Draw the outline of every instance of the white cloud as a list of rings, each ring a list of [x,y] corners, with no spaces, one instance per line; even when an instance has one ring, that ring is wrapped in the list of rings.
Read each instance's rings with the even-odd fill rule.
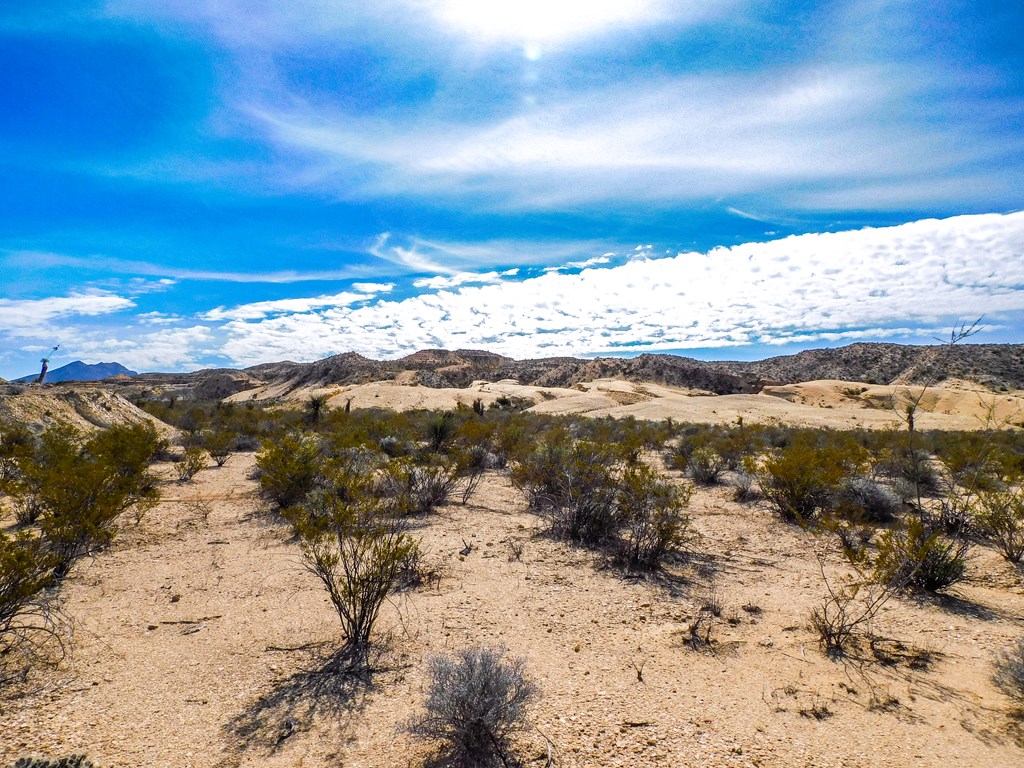
[[[561,43],[581,39],[607,31],[660,22],[672,18],[671,4],[663,1],[641,0],[490,0],[484,3],[477,0],[438,0],[427,4],[444,27],[481,41],[527,41],[532,44],[524,54],[530,59],[529,51],[535,51],[532,60],[540,58],[539,43]],[[695,17],[699,8],[712,9],[716,3],[687,4]]]
[[[420,288],[435,289],[443,289],[455,287],[466,284],[491,284],[501,282],[506,272],[491,271],[484,273],[461,272],[450,276],[437,276],[413,280],[413,286]]]
[[[367,294],[371,294],[390,293],[395,287],[395,283],[378,283],[364,282],[362,283],[353,283],[352,289]]]
[[[396,356],[427,347],[484,348],[516,357],[707,347],[812,339],[834,340],[903,335],[984,314],[995,320],[1009,313],[1024,312],[1024,212],[925,220],[895,227],[799,236],[665,258],[650,258],[572,275],[551,273],[517,282],[447,290],[396,301],[382,300],[356,307],[333,307],[248,322],[237,318],[223,326],[229,337],[223,353],[243,364],[295,356],[297,348],[309,359],[348,350],[374,356]]]
[[[51,321],[79,316],[93,316],[109,314],[134,307],[135,303],[130,299],[104,291],[96,291],[73,293],[67,296],[36,299],[0,299],[0,334],[12,337],[25,336],[51,330]]]
[[[129,339],[123,338],[105,337],[101,334],[91,334],[76,340],[73,345],[69,345],[68,353],[84,359],[116,360],[130,369],[141,371],[163,371],[199,367],[193,362],[211,351],[207,348],[213,337],[210,329],[202,326],[170,328],[143,334]]]
[[[114,272],[133,275],[161,276],[159,280],[145,282],[151,289],[161,285],[168,289],[180,280],[204,280],[237,283],[254,283],[285,284],[310,281],[339,281],[376,274],[365,268],[353,268],[313,271],[285,270],[270,272],[220,271],[182,268],[142,261],[108,257],[97,255],[82,257],[52,252],[25,250],[0,250],[8,263],[26,269],[39,269],[51,267],[68,267],[93,271]]]
[[[584,269],[596,266],[607,264],[611,261],[610,256],[615,254],[607,254],[580,261],[569,262],[563,265],[554,267],[549,267],[545,268],[544,272],[554,272],[575,269]]]
[[[369,300],[375,297],[373,293],[363,293],[342,292],[337,294],[306,298],[298,298],[262,301],[249,303],[230,308],[218,307],[202,314],[200,318],[209,321],[238,320],[251,320],[263,318],[271,315],[290,314],[309,312],[320,308],[345,306]]]
[[[358,197],[403,194],[457,196],[498,207],[540,209],[599,202],[692,200],[758,194],[772,188],[777,205],[800,202],[809,207],[825,207],[814,196],[826,188],[848,197],[874,185],[894,187],[900,191],[888,204],[932,203],[949,198],[960,179],[967,180],[958,199],[987,200],[1004,193],[1014,177],[1013,165],[1001,170],[996,163],[983,174],[963,169],[1007,155],[1013,148],[979,139],[966,148],[963,140],[968,124],[930,125],[906,105],[931,96],[942,84],[927,73],[865,66],[855,68],[834,66],[775,73],[770,80],[762,72],[727,76],[689,76],[605,86],[491,121],[459,122],[422,115],[406,124],[315,111],[251,108],[250,113],[274,143],[306,154],[306,166],[281,174],[286,184],[324,186]],[[950,188],[928,186],[934,182],[949,184]]]

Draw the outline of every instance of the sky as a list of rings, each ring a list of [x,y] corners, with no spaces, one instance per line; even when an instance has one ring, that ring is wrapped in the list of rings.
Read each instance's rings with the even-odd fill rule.
[[[485,349],[515,357],[626,355],[667,351],[709,359],[751,359],[865,340],[933,344],[957,324],[984,317],[976,342],[1024,342],[1024,3],[1004,1],[791,0],[5,0],[0,6],[0,378],[31,374],[56,344],[50,363],[117,361],[138,371],[179,371],[284,360],[306,361],[348,351],[391,359],[423,348]]]

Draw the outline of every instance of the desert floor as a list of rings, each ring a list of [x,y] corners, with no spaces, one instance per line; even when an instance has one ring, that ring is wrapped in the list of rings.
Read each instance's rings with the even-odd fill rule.
[[[692,554],[657,578],[633,579],[606,565],[599,556],[550,540],[501,472],[491,473],[469,505],[451,504],[417,523],[415,532],[438,579],[395,597],[380,617],[373,676],[362,681],[320,672],[339,643],[339,625],[318,582],[304,570],[299,546],[256,498],[251,454],[241,454],[185,483],[166,481],[163,502],[137,526],[129,520],[113,549],[77,566],[62,590],[74,629],[69,655],[56,670],[40,671],[22,696],[0,700],[0,765],[22,755],[85,752],[100,766],[416,766],[428,759],[433,748],[400,731],[424,700],[426,658],[480,643],[502,645],[524,659],[542,694],[517,750],[525,764],[564,766],[982,766],[992,768],[1024,765],[1024,751],[1010,730],[1010,701],[990,682],[993,656],[1024,631],[1024,577],[986,548],[974,549],[968,582],[935,600],[893,599],[874,626],[887,657],[831,661],[820,653],[807,619],[826,591],[809,535],[776,520],[766,508],[732,502],[727,488],[697,491],[691,501]],[[686,645],[688,624],[704,604],[721,603],[708,651]],[[829,578],[840,579],[841,567],[829,565]]]

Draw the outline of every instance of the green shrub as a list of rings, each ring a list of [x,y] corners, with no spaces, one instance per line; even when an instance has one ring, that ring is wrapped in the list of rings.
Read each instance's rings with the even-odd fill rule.
[[[759,482],[763,495],[782,519],[791,522],[807,522],[813,520],[821,510],[828,508],[845,479],[859,468],[861,458],[844,448],[821,443],[817,436],[811,433],[802,432],[793,436],[788,445],[771,454],[764,460],[759,473]]]
[[[407,730],[419,737],[442,740],[440,763],[461,766],[509,765],[510,738],[516,732],[524,729],[528,706],[538,697],[538,689],[527,677],[522,659],[505,660],[503,649],[475,647],[461,650],[457,656],[437,656],[430,659],[429,666],[430,677],[424,713],[407,724]]]
[[[719,483],[722,475],[726,468],[726,464],[722,457],[710,447],[699,447],[691,453],[686,464],[687,474],[699,485],[709,486]]]
[[[969,547],[967,541],[950,537],[925,525],[920,519],[912,518],[905,526],[885,531],[878,541],[878,553],[875,569],[875,580],[897,589],[919,589],[929,592],[935,592],[963,580],[966,575],[966,559]]]
[[[309,570],[321,581],[340,620],[344,639],[344,656],[353,667],[364,663],[370,647],[372,629],[384,601],[396,585],[404,566],[417,546],[406,531],[406,527],[392,505],[377,495],[373,478],[349,472],[343,486],[329,484],[309,492],[293,517],[296,531],[302,540],[304,559]]]
[[[53,580],[53,570],[57,560],[46,549],[40,540],[23,532],[12,538],[0,531],[0,683],[23,673],[18,662],[31,662],[31,650],[38,647],[37,637],[51,635],[54,627],[51,595],[47,591]]]
[[[134,505],[141,510],[155,502],[159,495],[155,479],[147,470],[149,462],[160,444],[152,425],[127,427],[117,427],[102,431],[85,441],[74,431],[66,428],[53,427],[44,432],[32,460],[21,469],[25,480],[25,492],[33,495],[42,512],[40,525],[43,539],[48,548],[58,559],[54,572],[60,577],[66,574],[75,560],[105,547],[115,537],[117,517]]]
[[[202,445],[218,467],[222,467],[236,448],[236,435],[226,429],[212,429],[203,433],[202,440]]]
[[[674,485],[661,479],[656,472],[644,464],[626,467],[617,483],[617,502],[620,531],[617,555],[621,562],[631,568],[657,568],[666,556],[681,549],[684,544],[688,521],[682,510],[690,498],[690,489]]]
[[[174,464],[179,482],[186,482],[191,481],[198,472],[205,468],[207,452],[206,449],[198,445],[194,445],[186,448],[182,459]]]
[[[290,431],[278,439],[265,441],[256,457],[256,464],[262,494],[283,510],[301,502],[314,487],[324,467],[324,460],[316,437]]]
[[[1005,559],[1018,564],[1024,557],[1024,489],[1019,485],[1019,481],[1015,480],[1013,485],[1005,485],[1000,488],[987,489],[979,493],[974,512],[976,524],[983,535],[992,541]]]

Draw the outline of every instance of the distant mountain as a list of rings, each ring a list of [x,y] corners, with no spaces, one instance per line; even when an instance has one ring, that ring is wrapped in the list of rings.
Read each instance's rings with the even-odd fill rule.
[[[522,384],[543,387],[568,387],[601,378],[614,378],[695,389],[718,394],[756,393],[764,386],[833,379],[880,384],[923,384],[955,379],[970,380],[995,390],[1024,390],[1024,344],[970,344],[917,346],[882,343],[855,343],[842,347],[811,350],[754,362],[705,361],[669,354],[645,354],[632,358],[604,357],[585,359],[569,357],[516,360],[485,351],[426,349],[396,360],[374,360],[350,352],[307,363],[287,361],[261,364],[244,369],[212,369],[180,374],[146,373],[116,382],[127,396],[151,397],[158,393],[201,399],[219,399],[235,393],[270,385],[280,397],[296,390],[392,380],[434,388],[466,387],[476,380],[498,381],[511,378]]]
[[[116,362],[89,364],[79,361],[75,361],[61,367],[48,371],[44,383],[57,383],[67,381],[97,381],[118,375],[134,377],[139,374]],[[33,382],[38,378],[38,374],[33,374],[13,380],[17,382]]]

